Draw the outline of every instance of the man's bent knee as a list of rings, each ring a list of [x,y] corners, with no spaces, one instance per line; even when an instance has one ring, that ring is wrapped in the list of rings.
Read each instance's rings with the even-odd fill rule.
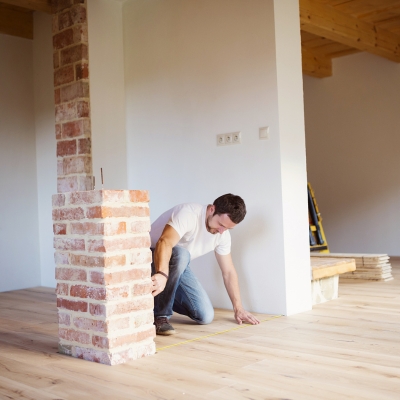
[[[196,319],[196,322],[203,325],[208,324],[209,324],[213,321],[214,317],[214,310],[213,308],[209,308],[202,312],[200,314],[198,319]]]

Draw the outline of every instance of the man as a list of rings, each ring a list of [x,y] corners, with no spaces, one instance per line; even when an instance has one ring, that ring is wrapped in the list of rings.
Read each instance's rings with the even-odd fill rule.
[[[190,203],[178,205],[162,214],[152,225],[151,233],[153,257],[152,270],[153,294],[155,303],[154,312],[155,317],[156,333],[160,335],[170,335],[176,333],[169,320],[174,311],[188,316],[199,324],[207,324],[213,321],[214,313],[212,305],[205,291],[191,270],[189,265],[191,260],[209,252],[214,251],[218,263],[221,270],[225,286],[233,306],[235,318],[238,324],[245,322],[256,325],[260,321],[242,307],[237,274],[231,256],[231,240],[229,230],[233,228],[244,219],[246,212],[245,204],[241,197],[230,194],[225,194],[214,201],[213,205],[203,206],[199,204]]]

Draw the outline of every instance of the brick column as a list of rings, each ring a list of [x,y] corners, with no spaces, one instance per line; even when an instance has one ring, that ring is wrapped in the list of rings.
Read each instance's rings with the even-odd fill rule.
[[[149,232],[150,228],[148,197],[148,191],[108,190],[95,190],[83,192],[75,192],[53,195],[53,203],[54,239],[57,287],[57,302],[59,322],[59,352],[83,359],[110,365],[120,364],[155,352],[153,316],[153,298],[151,294],[151,257]]]
[[[57,147],[57,189],[58,193],[77,191],[84,191],[93,189],[93,180],[91,150],[91,137],[89,85],[88,44],[88,34],[86,0],[52,0],[53,26],[54,72],[56,133]]]

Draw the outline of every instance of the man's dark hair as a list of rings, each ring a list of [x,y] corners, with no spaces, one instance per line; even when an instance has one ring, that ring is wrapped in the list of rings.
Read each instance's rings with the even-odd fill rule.
[[[219,197],[214,201],[213,205],[215,206],[215,210],[214,214],[220,215],[223,214],[227,214],[233,223],[237,224],[241,222],[244,218],[246,214],[246,207],[243,199],[239,196],[231,194],[226,194]]]

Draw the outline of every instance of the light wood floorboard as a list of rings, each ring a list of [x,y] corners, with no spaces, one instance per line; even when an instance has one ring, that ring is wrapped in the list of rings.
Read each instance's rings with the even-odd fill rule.
[[[169,337],[156,337],[157,346],[160,350],[156,355],[122,365],[109,367],[57,354],[57,319],[54,289],[36,288],[0,293],[0,399],[209,399],[213,400],[222,399],[364,399],[379,400],[400,398],[400,261],[392,262],[394,280],[389,282],[347,281],[339,284],[339,299],[315,306],[312,311],[293,316],[274,319],[269,315],[258,315],[261,320],[272,319],[257,326],[248,326],[238,329],[232,318],[232,311],[216,310],[215,320],[211,325],[199,326],[180,316],[173,317],[172,322],[179,334]],[[180,343],[226,330],[230,331],[182,344]]]

